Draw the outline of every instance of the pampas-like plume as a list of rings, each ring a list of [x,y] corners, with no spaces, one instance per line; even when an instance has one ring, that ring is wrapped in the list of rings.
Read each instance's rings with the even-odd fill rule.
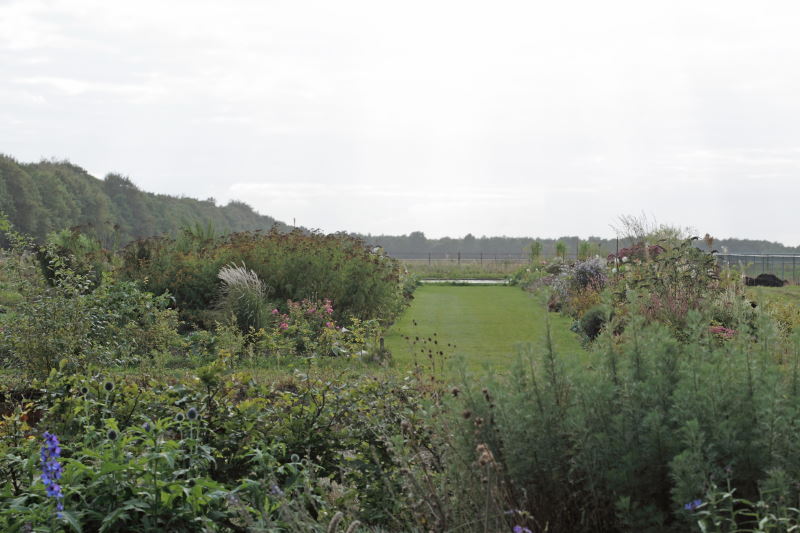
[[[233,313],[241,330],[246,334],[251,328],[256,329],[265,327],[267,319],[267,287],[254,271],[248,269],[243,261],[241,265],[232,264],[226,265],[219,270],[218,277],[222,282],[220,297],[220,307]]]
[[[218,273],[218,278],[223,281],[227,289],[235,286],[240,287],[245,287],[249,289],[264,292],[265,288],[264,283],[260,280],[255,272],[246,268],[245,264],[243,261],[240,266],[233,263],[223,266]]]

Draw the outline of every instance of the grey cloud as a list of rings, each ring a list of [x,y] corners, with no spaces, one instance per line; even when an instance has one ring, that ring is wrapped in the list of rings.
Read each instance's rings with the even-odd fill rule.
[[[369,232],[404,232],[421,229],[430,234],[591,234],[603,232],[618,214],[649,210],[661,220],[720,234],[797,240],[790,217],[774,209],[800,193],[800,106],[795,102],[800,83],[800,39],[794,27],[800,8],[793,2],[774,2],[767,10],[739,1],[649,3],[636,1],[557,3],[444,1],[391,4],[361,0],[290,2],[197,3],[192,1],[119,3],[98,0],[0,1],[0,140],[5,151],[25,161],[45,156],[66,157],[99,173],[115,171],[130,175],[141,187],[158,192],[248,201],[272,216],[309,221],[311,226]],[[754,183],[783,191],[779,200],[753,188]],[[751,217],[729,215],[747,208]]]

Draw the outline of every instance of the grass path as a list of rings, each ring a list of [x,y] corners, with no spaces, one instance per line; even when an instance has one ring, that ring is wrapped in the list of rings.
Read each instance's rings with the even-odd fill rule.
[[[527,293],[515,287],[497,286],[445,286],[425,285],[417,289],[413,303],[386,335],[387,346],[392,352],[396,368],[407,368],[413,366],[414,360],[409,344],[404,337],[427,339],[435,333],[440,345],[455,344],[454,355],[466,357],[469,370],[480,370],[487,364],[497,370],[507,369],[516,358],[518,343],[532,342],[537,348],[542,346],[549,318],[556,351],[583,351],[576,335],[569,331],[571,321],[563,316],[547,312],[541,297]]]

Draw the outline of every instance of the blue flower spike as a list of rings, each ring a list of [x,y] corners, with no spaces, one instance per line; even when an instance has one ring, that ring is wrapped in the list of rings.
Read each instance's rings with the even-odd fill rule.
[[[56,499],[56,509],[58,518],[63,518],[63,494],[61,486],[57,482],[62,476],[63,470],[61,464],[58,460],[61,455],[61,448],[57,436],[48,432],[43,433],[44,442],[40,454],[42,472],[41,479],[45,486],[47,497]]]

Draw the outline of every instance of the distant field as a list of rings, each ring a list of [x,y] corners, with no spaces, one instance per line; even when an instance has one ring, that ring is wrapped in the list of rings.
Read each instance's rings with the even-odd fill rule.
[[[748,287],[746,290],[749,297],[754,301],[761,303],[765,303],[773,301],[783,303],[792,303],[796,305],[800,305],[800,286],[793,285],[782,287]]]
[[[456,278],[461,279],[502,279],[515,272],[528,263],[521,260],[486,260],[482,262],[475,260],[463,260],[459,262],[454,259],[439,259],[430,261],[424,260],[401,260],[404,266],[412,273],[425,278],[450,279]]]
[[[485,364],[499,370],[507,369],[514,360],[518,343],[533,342],[536,350],[541,349],[546,329],[546,320],[550,319],[551,329],[557,351],[583,351],[578,339],[569,329],[571,321],[563,316],[547,312],[541,299],[514,287],[498,286],[440,286],[426,285],[417,289],[413,303],[386,335],[387,346],[392,352],[395,365],[399,368],[414,366],[415,356],[404,337],[420,338],[422,342],[429,338],[438,340],[438,347],[448,353],[447,343],[456,344],[448,350],[455,355],[464,355],[470,370],[481,370]],[[420,364],[427,360],[416,347]]]

